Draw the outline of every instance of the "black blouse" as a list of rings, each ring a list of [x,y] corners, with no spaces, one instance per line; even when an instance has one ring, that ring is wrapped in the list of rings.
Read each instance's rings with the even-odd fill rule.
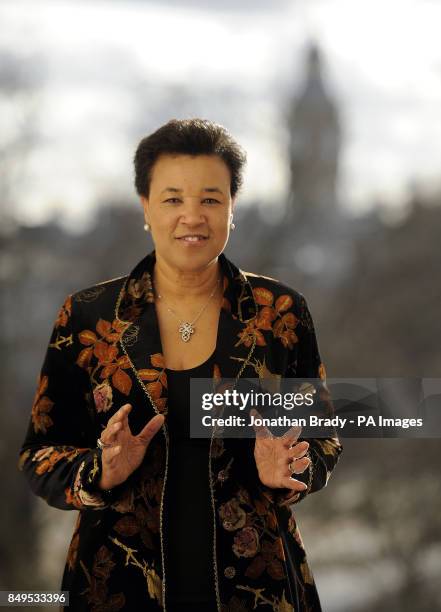
[[[209,612],[217,610],[216,605],[213,566],[213,519],[209,483],[209,438],[190,438],[190,378],[211,378],[215,351],[203,364],[186,370],[171,370],[166,368],[168,384],[168,408],[167,423],[170,441],[168,470],[164,496],[165,540],[165,568],[167,608],[170,612],[183,610],[203,610]]]

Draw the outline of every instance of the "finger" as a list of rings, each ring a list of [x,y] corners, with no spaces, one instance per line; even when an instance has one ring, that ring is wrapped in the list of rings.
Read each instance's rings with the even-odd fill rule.
[[[127,409],[126,411],[125,409],[122,419],[117,422],[121,424],[121,431],[125,430],[131,433],[130,427],[129,424],[129,417],[130,409]]]
[[[263,439],[273,438],[274,437],[270,430],[264,425],[260,425],[253,423],[253,427],[256,434],[256,438]],[[249,414],[255,419],[259,419],[262,418],[260,414],[255,408],[251,409]]]
[[[103,431],[101,435],[101,441],[105,444],[112,444],[115,442],[117,433],[121,430],[122,426],[122,422],[117,422],[107,426]]]
[[[106,427],[102,432],[100,437],[101,441],[105,444],[111,444],[112,442],[112,438],[110,428],[108,428]]]
[[[162,426],[164,422],[165,418],[163,414],[157,414],[148,422],[140,433],[135,437],[140,441],[147,446],[157,432]]]
[[[119,455],[121,450],[121,446],[120,445],[116,445],[109,448],[104,449],[103,452],[103,460],[107,462],[111,461],[112,460]]]
[[[130,411],[132,407],[131,404],[125,404],[110,418],[107,424],[108,425],[112,425],[112,424],[121,420],[126,416],[127,416]]]
[[[284,473],[284,476],[290,476],[292,473],[299,474],[304,472],[310,463],[312,461],[308,457],[304,457],[291,462],[290,461],[292,469],[290,469],[288,464]]]
[[[297,440],[302,430],[302,427],[298,426],[294,426],[285,432],[281,437],[282,443],[283,441],[284,446],[288,447],[293,445]]]
[[[288,451],[288,456],[290,459],[294,459],[303,457],[308,451],[309,447],[309,443],[307,441],[303,441],[294,445],[291,449],[291,446]]]
[[[282,487],[288,488],[293,490],[296,491],[303,491],[307,489],[307,485],[301,481],[299,480],[288,477],[284,477],[280,480],[282,480]]]

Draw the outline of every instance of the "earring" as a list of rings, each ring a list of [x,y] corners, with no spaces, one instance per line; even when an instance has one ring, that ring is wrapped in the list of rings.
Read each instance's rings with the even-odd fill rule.
[[[145,223],[144,225],[144,229],[147,233],[150,229],[150,227],[149,223]]]
[[[233,230],[235,229],[235,225],[232,221],[230,224],[230,229]]]

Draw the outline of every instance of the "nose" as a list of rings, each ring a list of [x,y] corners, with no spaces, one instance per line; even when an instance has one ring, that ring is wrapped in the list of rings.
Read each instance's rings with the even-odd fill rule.
[[[205,209],[203,207],[200,202],[200,198],[196,196],[187,196],[184,200],[184,205],[179,211],[181,220],[188,224],[196,224],[205,222],[206,218],[204,213]]]

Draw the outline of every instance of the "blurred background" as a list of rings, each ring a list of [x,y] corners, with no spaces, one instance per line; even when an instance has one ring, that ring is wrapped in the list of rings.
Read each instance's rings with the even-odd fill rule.
[[[55,318],[66,294],[126,273],[154,246],[144,231],[142,210],[133,186],[132,158],[138,141],[171,118],[202,117],[224,124],[248,152],[248,166],[226,255],[243,269],[272,276],[304,293],[311,308],[328,377],[440,377],[441,149],[441,48],[439,44],[440,2],[425,0],[322,0],[115,0],[89,1],[3,0],[0,4],[0,188],[1,370],[0,455],[2,474],[0,517],[0,589],[58,589],[76,513],[54,510],[32,495],[16,466],[30,413],[38,375]],[[441,611],[441,527],[440,443],[439,439],[344,439],[345,452],[327,488],[311,496],[295,509],[325,612]]]

